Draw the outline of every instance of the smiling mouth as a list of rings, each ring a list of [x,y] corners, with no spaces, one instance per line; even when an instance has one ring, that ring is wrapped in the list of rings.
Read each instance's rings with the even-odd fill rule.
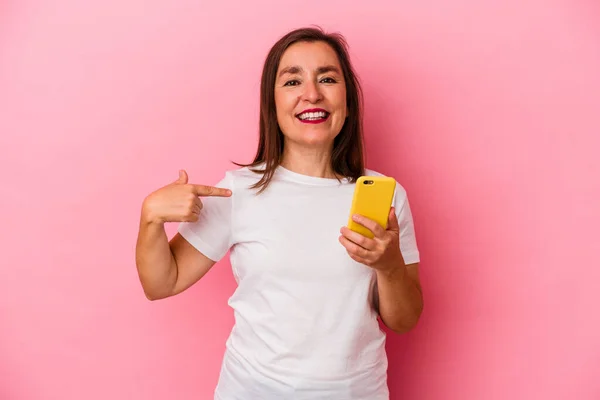
[[[321,109],[316,110],[307,110],[301,113],[296,116],[301,122],[306,123],[310,123],[312,124],[325,122],[329,117],[331,113]]]

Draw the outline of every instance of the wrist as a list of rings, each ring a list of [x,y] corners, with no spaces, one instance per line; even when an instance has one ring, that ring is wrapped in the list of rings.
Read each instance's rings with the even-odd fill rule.
[[[379,279],[380,278],[385,279],[389,281],[400,281],[405,279],[406,273],[406,268],[402,260],[398,260],[390,263],[389,265],[382,269],[376,270]]]
[[[160,218],[154,213],[153,212],[146,199],[143,203],[141,213],[141,222],[146,225],[164,225],[165,221]]]

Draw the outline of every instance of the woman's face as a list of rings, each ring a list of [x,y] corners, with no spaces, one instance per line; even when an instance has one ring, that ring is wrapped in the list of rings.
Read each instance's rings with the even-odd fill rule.
[[[334,138],[338,135],[342,128],[347,115],[346,96],[346,87],[342,70],[335,52],[329,45],[323,42],[297,42],[289,47],[281,58],[275,84],[275,103],[279,126],[285,137],[287,143],[292,142],[302,146],[327,148],[332,146]]]

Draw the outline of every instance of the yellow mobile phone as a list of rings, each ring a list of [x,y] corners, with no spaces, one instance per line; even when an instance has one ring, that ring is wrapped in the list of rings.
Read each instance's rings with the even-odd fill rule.
[[[390,177],[378,176],[360,176],[356,182],[348,224],[348,228],[367,237],[372,238],[374,237],[373,233],[361,225],[352,220],[352,215],[359,214],[375,221],[385,229],[387,229],[388,216],[391,208],[396,185],[396,180]]]

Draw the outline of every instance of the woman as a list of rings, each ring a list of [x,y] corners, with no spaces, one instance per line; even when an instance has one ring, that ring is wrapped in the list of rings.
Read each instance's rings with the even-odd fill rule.
[[[234,310],[235,324],[228,339],[215,396],[219,400],[275,400],[288,399],[369,400],[388,399],[385,335],[379,327],[377,316],[394,332],[406,332],[417,323],[423,306],[418,274],[419,253],[416,244],[411,214],[405,191],[398,183],[387,229],[359,215],[356,220],[375,234],[373,240],[345,228],[356,179],[362,175],[381,175],[363,167],[361,98],[359,85],[350,63],[344,38],[311,28],[293,31],[282,38],[273,46],[265,62],[261,85],[260,114],[260,142],[254,163],[226,173],[216,187],[188,183],[186,171],[180,171],[179,179],[149,195],[144,201],[137,247],[137,268],[143,288],[148,298],[153,300],[175,295],[190,287],[230,250],[231,263],[238,286],[229,303]],[[179,231],[169,243],[164,228],[164,222],[180,222]]]

